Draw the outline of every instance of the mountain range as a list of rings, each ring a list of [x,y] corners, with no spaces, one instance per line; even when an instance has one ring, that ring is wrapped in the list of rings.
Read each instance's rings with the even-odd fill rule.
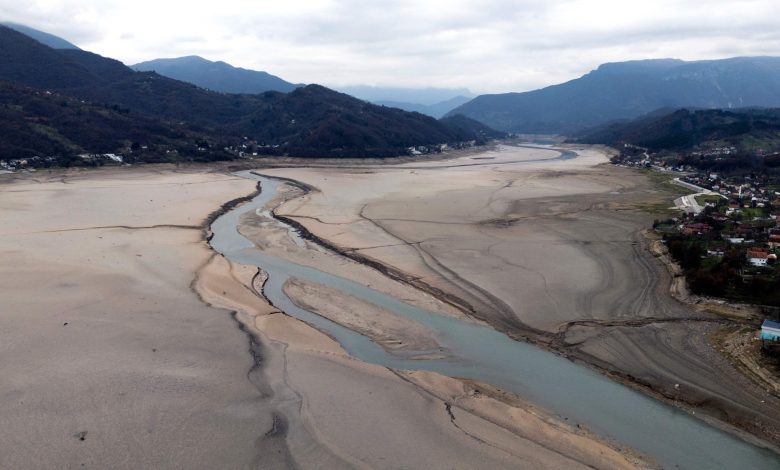
[[[176,58],[151,60],[130,66],[137,71],[153,71],[163,76],[193,84],[202,88],[224,93],[234,93],[255,94],[267,91],[288,92],[304,85],[289,82],[263,71],[258,71],[235,67],[222,61],[213,62],[198,56],[187,56]],[[472,95],[467,89],[426,88],[404,88],[361,86],[337,87],[337,90],[363,100],[380,105],[423,114],[439,119],[453,109],[469,101]]]
[[[12,29],[0,26],[0,81],[4,82],[5,99],[0,105],[1,140],[7,143],[24,141],[24,155],[49,154],[52,142],[69,151],[94,151],[93,146],[103,151],[126,149],[133,143],[189,155],[195,148],[223,159],[223,149],[241,146],[253,141],[261,153],[297,156],[393,156],[407,153],[409,147],[455,144],[484,139],[484,126],[470,120],[472,130],[461,120],[455,125],[415,113],[379,106],[315,85],[298,88],[288,93],[269,91],[259,94],[230,94],[214,92],[151,72],[136,72],[118,61],[77,49],[54,49]],[[95,132],[100,142],[83,132],[76,132],[78,116],[83,114],[98,127],[101,115],[111,122]],[[53,119],[52,102],[70,110]],[[6,159],[20,154],[12,153],[20,146],[6,146]],[[125,131],[148,128],[148,134]]]
[[[708,108],[780,107],[780,57],[739,57],[729,59],[687,62],[673,59],[645,60],[605,64],[575,80],[529,92],[482,95],[453,110],[449,114],[463,114],[497,129],[517,133],[570,134],[614,120],[635,118],[661,108],[678,108],[685,107]]]
[[[432,87],[418,88],[386,87],[359,85],[336,87],[340,91],[373,103],[428,115],[436,118],[440,118],[455,108],[471,100],[474,96],[467,88],[442,88]]]
[[[409,102],[401,102],[389,100],[384,100],[374,101],[375,104],[379,104],[385,106],[397,108],[412,112],[416,112],[436,118],[440,118],[444,116],[452,110],[472,99],[464,96],[459,95],[443,101],[432,104],[425,104]]]
[[[429,87],[418,88],[404,87],[391,87],[360,85],[355,85],[351,86],[343,86],[335,87],[340,91],[370,102],[375,102],[391,101],[422,104],[423,105],[433,105],[453,98],[458,96],[462,96],[470,98],[474,96],[471,91],[465,88],[451,88]]]
[[[162,58],[143,62],[129,66],[134,70],[144,72],[155,72],[162,76],[193,84],[201,88],[224,93],[247,94],[256,94],[268,91],[288,92],[305,85],[292,83],[267,72],[236,67],[222,61],[211,61],[199,56],[187,56],[175,58]],[[468,89],[375,87],[371,86],[338,87],[342,92],[373,103],[428,115],[438,119],[454,108],[470,100],[473,96]],[[0,23],[32,38],[43,44],[55,49],[80,49],[63,38],[23,25],[13,23]]]
[[[301,86],[289,82],[263,71],[256,71],[236,67],[221,61],[210,61],[198,56],[189,56],[177,58],[153,60],[130,66],[134,70],[144,72],[155,72],[163,76],[194,84],[202,88],[225,93],[250,94],[256,94],[270,91],[289,92]]]
[[[502,134],[493,130],[523,133],[575,135],[588,141],[621,142],[621,136],[654,135],[664,129],[698,129],[694,140],[704,133],[696,110],[691,117],[671,112],[680,108],[735,110],[748,107],[780,107],[780,57],[749,57],[689,62],[673,59],[642,60],[605,64],[575,80],[533,91],[478,96],[472,99],[469,90],[440,88],[411,89],[362,86],[340,88],[355,97],[319,86],[294,84],[267,73],[243,69],[195,56],[151,61],[129,67],[120,62],[82,50],[61,38],[20,25],[0,26],[0,79],[5,102],[0,103],[5,143],[42,134],[41,142],[58,143],[60,149],[111,148],[121,142],[126,149],[130,142],[160,141],[167,150],[205,148],[217,159],[225,156],[213,149],[235,147],[229,143],[254,142],[262,153],[302,156],[387,156],[405,153],[409,147],[485,140]],[[88,116],[87,122],[101,122],[99,116],[105,118],[105,132],[95,132],[103,140],[87,139],[81,126],[75,124],[77,114]],[[52,100],[60,100],[64,109],[50,115]],[[22,152],[27,156],[37,151],[27,143]],[[122,128],[135,129],[131,135],[121,136]],[[442,116],[438,121],[422,114]],[[141,129],[150,131],[146,140]]]

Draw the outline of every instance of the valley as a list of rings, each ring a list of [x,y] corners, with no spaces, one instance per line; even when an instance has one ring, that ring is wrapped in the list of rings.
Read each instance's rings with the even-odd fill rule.
[[[0,394],[13,422],[13,433],[0,433],[3,448],[36,435],[46,436],[59,452],[38,453],[41,466],[56,454],[70,464],[111,462],[119,453],[154,464],[172,447],[198,447],[187,458],[202,464],[209,457],[241,467],[261,458],[264,467],[381,466],[390,458],[404,466],[437,468],[491,466],[630,468],[674,461],[687,468],[703,442],[719,447],[718,462],[773,467],[776,438],[776,402],[733,368],[706,340],[718,324],[670,298],[668,275],[642,239],[643,204],[669,197],[636,172],[607,167],[604,150],[592,147],[553,148],[504,144],[485,152],[456,152],[437,160],[409,159],[395,163],[363,161],[337,165],[321,160],[280,161],[254,171],[263,176],[256,207],[240,203],[256,189],[256,174],[228,169],[154,167],[94,170],[61,170],[3,176],[0,198],[6,216],[22,222],[6,225],[2,249],[13,261],[1,270],[3,293],[18,314],[1,319],[14,337],[3,345],[3,360],[43,372],[25,379],[12,371]],[[645,435],[657,427],[616,432],[637,408],[649,407],[644,421],[698,438],[682,454]],[[24,461],[31,447],[4,454],[0,467]],[[149,386],[125,391],[116,374],[128,374]],[[185,441],[158,438],[173,426],[187,426]],[[50,346],[29,354],[30,327]],[[603,386],[622,397],[605,405]],[[93,208],[79,203],[88,196],[102,202]],[[141,390],[163,386],[153,400]],[[498,350],[518,359],[496,362]],[[96,353],[109,347],[124,359]],[[59,406],[54,426],[50,426],[52,406]],[[103,403],[93,414],[84,412],[94,402]],[[90,377],[91,391],[83,390],[82,377]],[[235,203],[206,217],[229,199]],[[223,256],[210,254],[204,238]],[[53,295],[35,294],[44,284]],[[122,423],[121,431],[104,418]],[[49,210],[50,217],[29,217]]]
[[[0,468],[455,469],[780,469],[780,170],[780,65],[770,2],[759,0],[746,9],[717,0],[706,9],[678,2],[670,8],[578,2],[504,3],[437,2],[232,4],[117,3],[88,6],[65,0],[22,6],[0,0],[0,410]]]

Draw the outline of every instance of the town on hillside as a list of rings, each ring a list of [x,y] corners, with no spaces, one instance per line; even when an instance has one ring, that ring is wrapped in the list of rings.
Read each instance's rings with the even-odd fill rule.
[[[665,176],[676,185],[692,193],[678,197],[674,202],[676,216],[656,219],[653,225],[654,231],[661,236],[670,254],[683,271],[689,289],[693,294],[757,306],[763,315],[760,330],[752,330],[753,339],[761,341],[761,349],[765,357],[772,360],[780,372],[780,227],[780,174],[773,171],[753,171],[749,168],[730,169],[722,173],[711,169],[720,161],[731,159],[736,151],[733,147],[720,147],[686,153],[675,158],[653,156],[641,147],[627,145],[623,152],[613,158],[612,163],[623,166],[645,169]],[[768,159],[780,156],[762,153],[755,158]],[[699,165],[686,164],[691,158],[706,163]]]
[[[691,289],[698,294],[722,297],[732,300],[780,308],[780,265],[777,261],[780,250],[780,175],[773,172],[733,171],[722,173],[700,166],[679,163],[694,154],[715,161],[734,152],[733,148],[725,147],[689,153],[675,160],[649,154],[638,147],[633,147],[613,158],[612,162],[619,165],[647,169],[666,175],[676,184],[689,190],[692,194],[680,197],[674,203],[680,215],[655,221],[654,229],[664,237],[670,252],[686,271]]]

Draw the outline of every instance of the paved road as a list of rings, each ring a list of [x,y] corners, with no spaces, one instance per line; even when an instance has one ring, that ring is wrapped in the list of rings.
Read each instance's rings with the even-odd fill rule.
[[[687,213],[691,213],[695,215],[700,213],[705,209],[696,200],[696,196],[707,195],[716,195],[720,197],[725,197],[717,193],[705,188],[688,183],[683,181],[678,178],[674,178],[674,182],[679,185],[692,190],[697,191],[696,193],[680,197],[674,201],[676,207],[681,210]]]
[[[696,196],[702,195],[706,193],[697,193],[677,198],[674,202],[676,207],[681,210],[687,213],[691,213],[695,215],[700,213],[705,209],[695,200]]]

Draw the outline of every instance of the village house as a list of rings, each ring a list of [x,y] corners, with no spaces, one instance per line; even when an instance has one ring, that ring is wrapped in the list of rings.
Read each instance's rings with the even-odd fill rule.
[[[770,229],[769,236],[769,241],[768,239],[770,249],[775,249],[780,248],[780,229]]]
[[[709,232],[713,229],[710,225],[703,223],[693,223],[689,224],[684,224],[682,231],[685,235],[689,235],[705,233]]]
[[[728,214],[741,211],[741,207],[739,203],[734,201],[733,201],[731,202],[730,202],[727,210],[727,214]]]
[[[747,256],[749,263],[753,266],[762,267],[767,265],[767,261],[769,256],[769,250],[765,248],[756,247],[752,247],[747,249]]]

